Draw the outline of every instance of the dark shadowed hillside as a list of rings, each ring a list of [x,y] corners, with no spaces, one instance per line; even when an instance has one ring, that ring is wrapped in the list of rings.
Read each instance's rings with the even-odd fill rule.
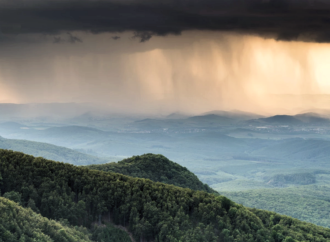
[[[195,190],[217,193],[206,184],[204,184],[198,179],[196,175],[191,172],[187,169],[161,155],[147,154],[144,155],[131,157],[118,162],[119,163],[111,163],[100,165],[91,165],[87,168],[98,170],[118,173],[134,177],[145,178],[149,179],[156,182],[160,182],[168,184],[172,184],[180,187],[189,188]]]
[[[3,242],[39,242],[90,242],[88,230],[83,228],[67,226],[53,220],[50,220],[34,212],[30,209],[23,208],[16,203],[0,196],[0,241]]]

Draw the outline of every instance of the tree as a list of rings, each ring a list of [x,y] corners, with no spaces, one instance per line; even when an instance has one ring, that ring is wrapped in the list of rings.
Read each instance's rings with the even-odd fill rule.
[[[295,242],[295,241],[292,237],[288,236],[287,236],[284,241],[285,242]]]
[[[19,204],[21,204],[21,194],[17,192],[13,191],[9,192],[7,192],[2,196],[4,197],[15,202]]]
[[[29,199],[27,206],[27,207],[32,209],[34,212],[39,213],[40,213],[40,212],[36,205],[34,200],[33,199]]]

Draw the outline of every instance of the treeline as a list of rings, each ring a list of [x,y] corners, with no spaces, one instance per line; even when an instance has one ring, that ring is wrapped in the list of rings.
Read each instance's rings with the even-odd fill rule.
[[[91,228],[92,223],[100,223],[111,220],[116,224],[128,228],[137,241],[162,241],[177,242],[181,241],[200,242],[222,241],[227,242],[236,242],[329,241],[330,237],[330,230],[273,213],[259,210],[250,211],[243,206],[233,203],[227,198],[200,191],[195,191],[144,179],[134,178],[114,173],[108,173],[62,163],[50,161],[16,152],[0,150],[0,172],[2,176],[0,187],[3,194],[14,192],[19,194],[23,206],[35,207],[45,217],[58,220],[67,219],[71,225],[78,226],[82,225]]]
[[[116,163],[114,162],[105,164],[97,165],[90,165],[86,167],[88,168],[98,170],[123,174],[129,176],[149,179],[156,182],[160,182],[194,190],[204,191],[219,194],[207,185],[202,183],[194,173],[190,172],[187,168],[183,167],[176,163],[171,161],[167,158],[162,155],[149,154],[145,154],[140,156],[134,156],[130,158],[125,159]]]

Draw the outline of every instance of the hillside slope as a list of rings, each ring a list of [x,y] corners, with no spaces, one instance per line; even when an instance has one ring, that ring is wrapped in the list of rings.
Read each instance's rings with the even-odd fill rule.
[[[129,177],[119,174],[103,172],[33,157],[22,153],[0,150],[0,167],[1,181],[0,188],[2,192],[14,191],[22,194],[22,204],[26,204],[32,199],[42,215],[49,218],[66,219],[73,225],[82,225],[89,226],[93,223],[109,220],[128,228],[137,241],[182,241],[201,242],[230,241],[249,242],[330,241],[330,230],[307,223],[285,216],[260,210],[250,210],[221,196],[217,197],[209,193],[176,187],[143,179]]]
[[[330,186],[324,186],[311,185],[305,186],[287,188],[267,189],[260,189],[236,192],[223,192],[224,195],[227,196],[234,201],[249,207],[263,209],[273,211],[279,213],[288,215],[304,221],[313,223],[322,226],[330,228],[330,203],[329,199],[330,195]]]
[[[65,226],[56,221],[45,218],[29,209],[23,208],[16,203],[0,196],[0,241],[5,242],[17,241],[20,242],[24,241],[29,242],[39,241],[46,242],[89,242],[90,240],[86,229],[76,227],[76,228]]]
[[[114,162],[106,164],[98,165],[91,165],[86,167],[91,169],[118,173],[134,177],[143,178],[149,179],[156,182],[160,182],[186,188],[214,193],[218,193],[210,188],[207,184],[203,184],[194,173],[190,172],[187,168],[183,167],[176,163],[171,161],[162,155],[146,154],[139,156],[134,156],[130,158],[125,159],[116,163]]]
[[[17,151],[26,153],[37,157],[41,157],[57,161],[64,161],[76,165],[83,165],[105,163],[107,160],[93,156],[89,155],[67,148],[50,144],[38,142],[23,140],[7,139],[0,137],[0,149],[5,149]]]

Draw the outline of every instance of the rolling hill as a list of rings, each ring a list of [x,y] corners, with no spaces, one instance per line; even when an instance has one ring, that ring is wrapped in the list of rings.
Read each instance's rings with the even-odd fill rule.
[[[329,125],[330,121],[329,119],[323,116],[316,113],[310,112],[308,113],[303,113],[295,115],[277,115],[264,118],[253,119],[246,122],[254,123],[256,124],[258,123],[262,124],[275,125]]]
[[[84,165],[104,163],[108,160],[86,154],[67,148],[45,143],[22,140],[7,139],[0,137],[0,149],[4,149],[18,151],[23,152],[27,154],[33,155],[37,157],[41,157],[58,161],[64,161],[72,164],[79,165]]]
[[[271,145],[253,151],[249,154],[265,157],[271,157],[274,159],[279,159],[289,161],[300,160],[318,162],[324,162],[329,160],[330,154],[330,141],[326,140],[318,139],[309,139],[296,138],[292,139],[286,139],[275,142]]]
[[[330,120],[329,119],[322,116],[316,113],[309,112],[311,113],[304,113],[295,115],[294,117],[306,123],[315,124],[323,125],[324,124],[329,124],[330,122]]]
[[[96,161],[89,162],[85,160],[80,163],[82,165],[100,163],[104,163],[104,160],[94,157],[127,157],[142,153],[161,153],[169,157],[174,160],[179,160],[188,159],[192,161],[189,165],[184,165],[192,169],[195,160],[206,159],[210,158],[225,159],[231,157],[248,160],[259,160],[274,161],[278,160],[288,162],[301,160],[311,162],[315,161],[324,162],[330,157],[329,149],[330,145],[329,140],[312,138],[289,138],[277,140],[271,139],[266,139],[272,134],[267,134],[264,139],[258,138],[257,134],[252,132],[246,131],[250,136],[247,138],[236,138],[226,134],[226,132],[216,132],[208,130],[202,131],[198,128],[196,132],[176,133],[159,132],[143,133],[120,133],[103,131],[94,128],[77,126],[65,126],[61,127],[54,127],[43,130],[23,130],[20,134],[19,138],[48,143],[58,146],[63,146],[92,156],[87,159]],[[65,160],[74,164],[79,164],[75,161],[71,161],[69,156],[65,157],[58,157],[58,153],[51,151],[52,155],[48,154],[39,154],[36,149],[33,153],[27,149],[17,149],[13,146],[0,146],[0,148],[11,149],[59,161]],[[18,127],[21,125],[13,123],[7,125]],[[38,150],[46,150],[51,148],[43,148]]]
[[[225,117],[234,119],[239,120],[247,120],[256,119],[264,117],[264,116],[253,113],[246,112],[238,110],[225,111],[219,110],[215,110],[200,114],[203,115],[208,115],[212,114]]]
[[[113,172],[134,177],[143,178],[149,179],[156,182],[161,182],[166,184],[170,184],[181,187],[186,188],[214,193],[218,193],[207,185],[202,183],[197,177],[196,175],[191,172],[187,169],[161,155],[145,154],[146,155],[136,156],[122,160],[117,163],[114,162],[100,165],[91,165],[87,166],[87,168],[109,172]]]
[[[136,121],[130,125],[138,129],[147,130],[160,130],[164,128],[174,130],[200,128],[214,128],[219,127],[226,126],[237,123],[241,120],[246,120],[242,116],[227,112],[218,112],[216,113],[208,113],[200,115],[188,117],[183,116],[179,118],[175,116],[169,116],[173,118],[159,119],[154,119],[150,118]]]
[[[233,124],[235,122],[237,122],[238,121],[234,119],[226,116],[223,116],[215,114],[205,114],[207,115],[195,116],[191,117],[187,119],[187,122],[189,122],[202,127],[206,126],[208,127],[213,126],[217,126]]]
[[[259,242],[330,241],[330,229],[324,228],[289,217],[270,212],[254,209],[248,209],[231,201],[225,197],[151,181],[147,179],[134,178],[119,174],[92,170],[85,168],[38,158],[16,152],[0,150],[0,188],[3,193],[14,192],[21,194],[23,205],[33,200],[41,215],[51,219],[66,219],[72,225],[83,225],[88,227],[92,224],[110,221],[129,230],[137,241],[181,241],[216,242],[224,241]]]
[[[299,125],[303,124],[303,122],[297,118],[294,117],[289,115],[277,115],[273,116],[265,118],[262,118],[256,119],[262,123],[264,123],[276,125]]]

